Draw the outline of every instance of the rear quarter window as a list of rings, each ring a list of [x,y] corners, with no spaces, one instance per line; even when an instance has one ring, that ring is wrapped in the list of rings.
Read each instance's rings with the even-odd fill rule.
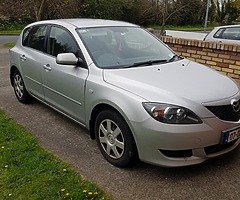
[[[22,44],[23,46],[27,46],[28,44],[28,39],[30,31],[30,27],[28,28],[27,28],[23,31],[22,38]]]
[[[222,37],[223,39],[236,40],[240,40],[240,27],[233,27],[231,28],[226,28],[226,30],[222,33]]]

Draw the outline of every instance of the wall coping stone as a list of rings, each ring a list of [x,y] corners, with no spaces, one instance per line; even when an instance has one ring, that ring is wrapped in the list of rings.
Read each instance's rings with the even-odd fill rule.
[[[167,43],[183,45],[188,46],[198,47],[205,48],[213,49],[218,50],[222,50],[234,52],[240,52],[240,46],[238,45],[230,44],[226,44],[214,42],[210,42],[198,40],[186,39],[173,37],[165,36],[160,36],[160,38],[163,42]]]

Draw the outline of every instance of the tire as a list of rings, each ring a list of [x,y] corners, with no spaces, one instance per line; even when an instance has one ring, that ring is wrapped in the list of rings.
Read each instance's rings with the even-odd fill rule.
[[[120,114],[112,110],[105,110],[100,112],[96,119],[95,123],[95,127],[94,129],[97,142],[99,148],[102,154],[107,161],[113,165],[118,167],[123,168],[127,167],[133,164],[133,162],[137,157],[137,152],[136,147],[133,136],[127,124]]]
[[[30,96],[25,87],[25,85],[23,81],[22,77],[19,71],[17,70],[15,70],[13,74],[12,80],[13,84],[14,91],[17,98],[19,102],[24,103],[24,104],[31,103],[33,100],[34,99]]]

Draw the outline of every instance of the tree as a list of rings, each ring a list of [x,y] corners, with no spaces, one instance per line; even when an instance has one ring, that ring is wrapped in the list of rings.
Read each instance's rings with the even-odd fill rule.
[[[240,0],[236,0],[233,2],[235,6],[239,11],[240,9]]]
[[[138,24],[143,25],[147,25],[153,23],[153,18],[154,14],[153,13],[153,9],[149,1],[145,0],[126,0],[123,5],[122,10],[123,8],[122,16],[121,20],[127,21]]]
[[[234,22],[239,17],[240,11],[238,6],[239,1],[237,0],[222,0],[221,2],[217,2],[217,14],[216,21],[220,24],[224,25],[225,24],[230,24]]]
[[[190,25],[197,24],[201,23],[200,18],[199,16],[201,15],[202,1],[200,0],[178,0],[180,1],[176,1],[175,6],[179,8],[183,7],[183,9],[179,9],[178,12],[173,15],[171,19],[172,23],[178,25]]]
[[[44,19],[64,18],[67,18],[77,16],[78,12],[79,14],[79,9],[77,0],[63,0],[65,1],[59,0],[28,0],[28,6],[34,13],[31,12],[31,14],[34,14],[35,21],[38,21]]]
[[[80,13],[85,17],[97,18],[108,19],[121,19],[122,13],[123,15],[122,10],[125,0],[84,0],[83,3],[84,10]]]
[[[37,21],[41,20],[42,12],[46,2],[46,0],[36,0],[38,1],[34,0],[35,1],[30,0],[30,3],[33,7],[34,12],[36,21]]]
[[[155,23],[160,23],[161,25],[161,30],[163,31],[166,24],[169,20],[171,18],[175,15],[177,15],[182,11],[185,9],[189,8],[190,4],[191,6],[191,1],[187,0],[165,0],[151,0],[155,15]]]
[[[26,7],[26,2],[23,0],[11,1],[13,0],[1,0],[0,9],[1,17],[4,22],[1,23],[12,22],[20,22],[24,21],[29,18],[29,11],[27,5]]]

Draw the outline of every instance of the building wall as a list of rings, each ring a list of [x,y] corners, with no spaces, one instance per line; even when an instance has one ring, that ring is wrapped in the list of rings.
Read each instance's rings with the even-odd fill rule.
[[[239,81],[240,79],[240,46],[225,44],[209,42],[176,38],[164,36],[159,36],[163,42],[167,44],[170,47],[177,53],[182,56],[186,58],[208,66],[214,69]]]

